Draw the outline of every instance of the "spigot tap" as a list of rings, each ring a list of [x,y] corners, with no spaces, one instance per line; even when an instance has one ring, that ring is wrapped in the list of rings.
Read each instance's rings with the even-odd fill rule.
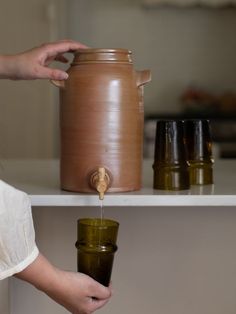
[[[99,167],[97,171],[91,175],[91,182],[92,186],[96,189],[99,194],[99,199],[102,200],[104,199],[104,195],[107,190],[109,186],[110,180],[110,178],[104,167]]]

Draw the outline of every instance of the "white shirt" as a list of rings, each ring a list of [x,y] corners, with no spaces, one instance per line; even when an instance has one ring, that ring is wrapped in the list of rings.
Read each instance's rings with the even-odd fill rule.
[[[23,270],[35,260],[39,252],[35,242],[35,235],[32,217],[30,200],[27,194],[18,190],[11,186],[0,180],[0,280],[10,276]]]

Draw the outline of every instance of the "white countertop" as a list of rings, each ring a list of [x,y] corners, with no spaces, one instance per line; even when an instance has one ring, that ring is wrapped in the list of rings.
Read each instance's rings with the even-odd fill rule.
[[[216,160],[214,167],[214,185],[210,186],[195,186],[188,190],[177,192],[167,192],[159,190],[152,190],[153,173],[151,160],[145,160],[144,163],[143,187],[140,191],[120,193],[106,193],[103,203],[104,206],[205,206],[236,206],[236,160]],[[59,160],[0,160],[0,175],[1,179],[21,190],[29,194],[33,206],[98,206],[100,202],[96,194],[86,194],[61,191],[59,181]]]

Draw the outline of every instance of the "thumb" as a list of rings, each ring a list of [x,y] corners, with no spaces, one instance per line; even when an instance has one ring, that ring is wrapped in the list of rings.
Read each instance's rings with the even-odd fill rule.
[[[94,282],[93,291],[92,290],[93,294],[92,296],[96,299],[103,300],[110,298],[112,294],[111,288],[110,287],[106,287],[97,282]]]

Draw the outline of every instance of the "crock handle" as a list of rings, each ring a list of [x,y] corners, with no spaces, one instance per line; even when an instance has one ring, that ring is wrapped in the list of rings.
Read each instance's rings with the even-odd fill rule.
[[[51,83],[57,87],[61,88],[61,89],[65,88],[65,80],[50,80]]]
[[[141,71],[136,71],[136,82],[137,86],[140,86],[145,84],[151,81],[151,71],[149,70],[143,70]]]

